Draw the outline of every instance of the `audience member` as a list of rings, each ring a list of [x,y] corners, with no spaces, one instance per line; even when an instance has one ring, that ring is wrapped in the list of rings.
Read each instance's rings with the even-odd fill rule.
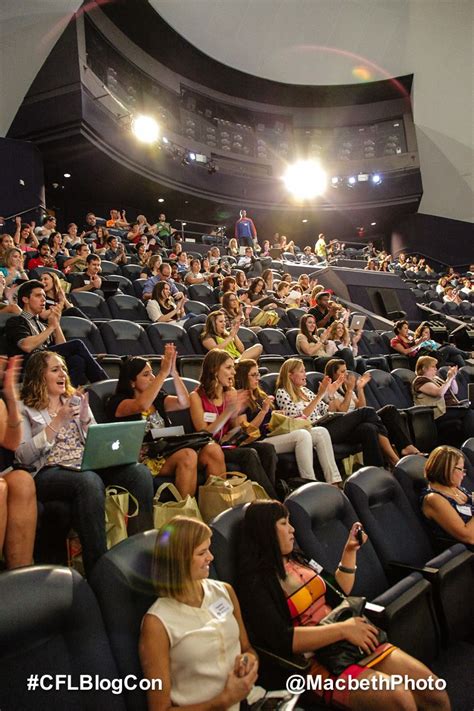
[[[251,359],[242,359],[236,367],[236,374],[235,385],[238,390],[248,392],[249,398],[248,406],[243,419],[260,430],[265,441],[273,446],[277,454],[294,451],[299,472],[302,477],[308,479],[315,479],[313,464],[313,446],[316,452],[323,474],[327,482],[337,484],[341,482],[341,477],[335,460],[330,434],[322,427],[313,427],[309,429],[299,429],[282,435],[270,436],[268,427],[273,409],[274,398],[267,395],[259,386],[259,374],[257,362]]]
[[[156,283],[160,281],[165,281],[169,284],[171,295],[175,301],[177,301],[183,298],[184,294],[180,292],[173,280],[171,278],[171,266],[167,263],[161,263],[161,258],[155,274],[154,265],[159,262],[153,262],[153,256],[150,260],[150,267],[152,270],[152,275],[145,282],[142,295],[143,300],[145,301],[149,300],[152,296],[153,289]]]
[[[118,265],[122,265],[127,263],[127,257],[124,244],[118,241],[118,238],[114,235],[110,235],[107,239],[107,249],[105,252],[104,257],[106,260]]]
[[[240,429],[240,416],[246,410],[248,403],[248,392],[234,390],[235,365],[228,353],[220,349],[216,349],[206,354],[202,366],[199,387],[190,394],[190,408],[193,425],[197,432],[204,430],[210,433],[218,443],[224,447],[225,460],[228,466],[233,464],[241,468],[248,477],[262,485],[268,495],[275,496],[274,483],[270,478],[276,467],[276,453],[271,445],[260,443],[260,451],[270,465],[265,468],[257,451],[251,446],[228,446],[228,441],[232,439],[234,428]]]
[[[33,561],[33,549],[36,531],[37,507],[34,481],[28,472],[15,465],[11,466],[7,452],[14,452],[22,441],[22,418],[19,408],[18,383],[21,370],[21,357],[15,356],[9,360],[4,356],[0,356],[0,382],[3,382],[3,397],[0,402],[0,551],[3,555],[6,568],[11,569],[31,565]]]
[[[334,680],[330,691],[319,686],[315,693],[319,700],[339,708],[384,710],[388,708],[412,709],[425,708],[449,711],[450,705],[446,691],[434,691],[428,682],[437,678],[426,666],[388,642],[379,643],[377,628],[361,617],[353,617],[341,622],[325,625],[318,624],[341,600],[316,561],[308,561],[295,547],[294,529],[289,522],[288,509],[278,501],[262,501],[251,503],[246,509],[243,528],[240,534],[239,581],[238,593],[251,641],[279,657],[288,659],[299,653],[309,659],[309,674],[314,678]],[[356,581],[357,553],[361,546],[358,537],[361,524],[356,522],[352,526],[342,551],[339,566],[332,572],[337,586],[346,595],[350,595]],[[359,648],[361,659],[355,664],[351,664],[336,678],[318,660],[318,649],[342,639]],[[400,687],[382,692],[382,680],[387,683],[394,674],[425,681],[413,691]],[[367,682],[366,686],[350,691],[347,681],[347,676]],[[368,537],[362,532],[362,546]],[[380,683],[371,685],[376,677]]]
[[[80,273],[72,275],[71,282],[71,291],[74,292],[91,291],[103,295],[102,288],[102,283],[103,279],[100,275],[101,267],[101,258],[95,254],[88,254],[86,261],[86,269]]]
[[[209,579],[209,566],[213,559],[210,549],[211,530],[201,521],[178,516],[159,531],[155,547],[152,575],[158,598],[144,617],[141,628],[139,651],[145,678],[163,680],[159,690],[148,691],[148,709],[167,709],[173,707],[204,709],[236,710],[249,694],[257,679],[258,669],[258,657],[250,645],[242,619],[236,595],[229,584]],[[226,614],[215,614],[217,608],[226,608]]]
[[[46,306],[44,311],[39,315],[43,321],[47,321],[50,314],[50,307],[58,305],[60,309],[60,316],[74,316],[87,319],[87,316],[79,309],[73,306],[68,300],[62,284],[57,274],[53,272],[43,272],[40,279],[41,283],[43,287],[46,299]]]
[[[32,468],[39,501],[60,500],[71,502],[72,506],[74,527],[77,531],[82,545],[83,559],[86,575],[89,575],[95,563],[106,551],[105,512],[105,485],[116,484],[125,487],[139,502],[139,517],[129,519],[128,527],[130,534],[152,527],[152,477],[145,466],[138,464],[102,469],[98,471],[78,471],[66,467],[75,467],[81,464],[88,427],[95,422],[88,404],[88,398],[72,387],[65,362],[58,354],[48,351],[42,351],[33,354],[27,363],[21,393],[24,429],[22,442],[16,450],[16,458],[19,463]],[[73,395],[81,400],[79,406],[71,399]]]
[[[449,367],[446,380],[440,377],[437,370],[437,361],[435,357],[427,356],[420,356],[416,363],[416,376],[412,383],[413,396],[415,404],[432,407],[437,428],[440,435],[443,429],[448,429],[452,437],[460,442],[474,435],[474,411],[468,407],[449,407],[453,405],[460,405],[457,398],[458,388],[456,380],[458,369],[456,365]]]
[[[461,485],[466,472],[465,462],[462,452],[453,447],[442,445],[432,451],[425,465],[425,476],[427,484],[421,495],[421,509],[428,522],[434,537],[445,545],[447,536],[464,544],[474,551],[474,507],[472,495]]]
[[[177,353],[174,344],[167,344],[158,375],[154,375],[150,363],[144,358],[135,356],[123,359],[115,393],[106,403],[106,410],[110,419],[121,421],[132,421],[145,418],[147,423],[145,437],[139,461],[146,465],[158,482],[160,477],[173,476],[176,487],[182,496],[195,495],[197,486],[197,475],[198,467],[205,469],[207,476],[225,476],[225,461],[221,447],[213,442],[201,448],[198,452],[186,447],[168,456],[156,458],[148,447],[153,440],[152,429],[161,429],[170,425],[168,413],[189,408],[190,403],[187,389],[179,375],[176,366]],[[162,388],[164,382],[167,377],[172,377],[177,395],[169,395]]]
[[[154,286],[151,298],[146,303],[146,308],[149,318],[154,322],[174,322],[178,323],[183,322],[186,318],[184,306],[187,300],[185,296],[177,305],[171,296],[171,289],[170,284],[166,281],[159,281]]]
[[[238,335],[238,331],[240,327],[240,321],[235,320],[230,331],[226,331],[226,318],[224,313],[219,310],[208,315],[204,329],[201,335],[202,344],[206,350],[220,349],[226,351],[228,355],[234,359],[245,358],[251,358],[258,359],[262,352],[263,348],[261,344],[255,344],[246,349],[243,344]]]
[[[16,247],[7,250],[4,255],[4,266],[0,266],[0,273],[4,275],[5,278],[6,286],[11,286],[12,284],[27,280],[28,278],[27,274],[23,266],[24,257],[22,251]]]
[[[367,405],[365,394],[365,388],[371,379],[370,371],[366,372],[356,380],[356,376],[348,371],[346,363],[341,359],[335,358],[327,362],[324,373],[330,377],[332,384],[343,376],[343,382],[328,399],[330,411],[346,413],[351,412]],[[408,428],[403,417],[394,405],[388,404],[376,411],[388,433],[389,442],[383,442],[382,448],[390,464],[395,465],[400,457],[412,454],[420,454],[419,450],[413,445]],[[393,450],[392,442],[394,446],[396,451]]]
[[[331,401],[334,396],[334,392],[341,386],[343,381],[342,377],[332,384],[329,377],[325,376],[319,385],[318,392],[314,393],[306,387],[306,372],[303,362],[297,358],[289,358],[281,367],[276,385],[276,401],[277,407],[290,417],[304,417],[309,419],[315,427],[320,426],[324,427],[329,431],[333,444],[345,443],[361,445],[365,465],[384,466],[383,448],[387,439],[387,432],[380,419],[372,408],[364,407],[350,413],[326,419],[329,409],[324,399],[326,395]],[[386,453],[390,457],[390,452],[387,448]]]
[[[11,317],[7,322],[5,328],[9,355],[23,355],[26,362],[36,351],[53,351],[64,357],[70,371],[72,381],[75,386],[107,379],[107,375],[81,340],[75,339],[66,342],[59,322],[61,310],[59,305],[51,306],[46,326],[39,318],[46,306],[46,298],[42,283],[37,280],[31,280],[24,283],[18,290],[18,302],[22,309],[21,315]]]
[[[30,259],[27,264],[28,269],[31,271],[39,267],[47,267],[51,268],[58,269],[58,265],[55,258],[51,254],[51,249],[47,241],[40,243],[38,252],[38,256]],[[60,233],[52,233],[53,235]]]

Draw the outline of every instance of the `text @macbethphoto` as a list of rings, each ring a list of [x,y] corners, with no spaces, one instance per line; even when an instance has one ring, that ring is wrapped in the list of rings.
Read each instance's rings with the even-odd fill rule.
[[[308,691],[320,691],[324,692],[341,691],[371,690],[376,691],[393,691],[400,687],[406,690],[415,691],[435,690],[444,691],[448,683],[443,679],[431,676],[426,678],[414,679],[406,675],[375,675],[365,678],[348,676],[341,678],[324,678],[320,675],[304,675],[294,674],[287,678],[286,685],[287,691],[293,694],[298,694]]]
[[[32,691],[40,690],[45,692],[62,690],[69,691],[79,691],[83,692],[92,691],[107,691],[118,695],[123,693],[123,691],[132,691],[139,690],[143,691],[154,690],[162,691],[162,680],[158,678],[152,679],[137,678],[135,674],[130,674],[122,678],[109,678],[98,675],[80,674],[81,675],[59,674],[30,674],[27,678],[26,682],[27,690]]]

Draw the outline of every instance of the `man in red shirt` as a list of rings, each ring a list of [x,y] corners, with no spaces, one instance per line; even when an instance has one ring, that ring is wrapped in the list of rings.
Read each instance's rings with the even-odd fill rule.
[[[27,266],[28,270],[32,270],[41,267],[48,267],[58,269],[57,264],[55,260],[51,255],[50,246],[46,243],[42,243],[39,248],[38,256],[34,258],[30,259]]]

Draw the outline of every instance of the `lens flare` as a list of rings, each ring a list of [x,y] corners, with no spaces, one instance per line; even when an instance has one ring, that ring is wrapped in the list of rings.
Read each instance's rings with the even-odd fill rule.
[[[156,142],[159,136],[159,127],[157,122],[152,117],[140,115],[133,119],[132,128],[132,132],[139,141],[150,144]]]
[[[289,192],[298,200],[309,200],[323,194],[327,185],[327,175],[318,162],[311,160],[302,160],[290,166],[283,177],[283,180]]]
[[[372,73],[366,66],[360,65],[352,68],[352,75],[357,79],[361,81],[372,81],[373,77]]]

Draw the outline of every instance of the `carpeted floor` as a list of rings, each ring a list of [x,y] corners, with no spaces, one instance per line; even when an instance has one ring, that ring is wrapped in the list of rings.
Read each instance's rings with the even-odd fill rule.
[[[446,680],[447,684],[447,689],[452,705],[452,711],[474,711],[474,644],[463,642],[458,642],[442,652],[439,658],[434,661],[430,666],[437,676]]]

